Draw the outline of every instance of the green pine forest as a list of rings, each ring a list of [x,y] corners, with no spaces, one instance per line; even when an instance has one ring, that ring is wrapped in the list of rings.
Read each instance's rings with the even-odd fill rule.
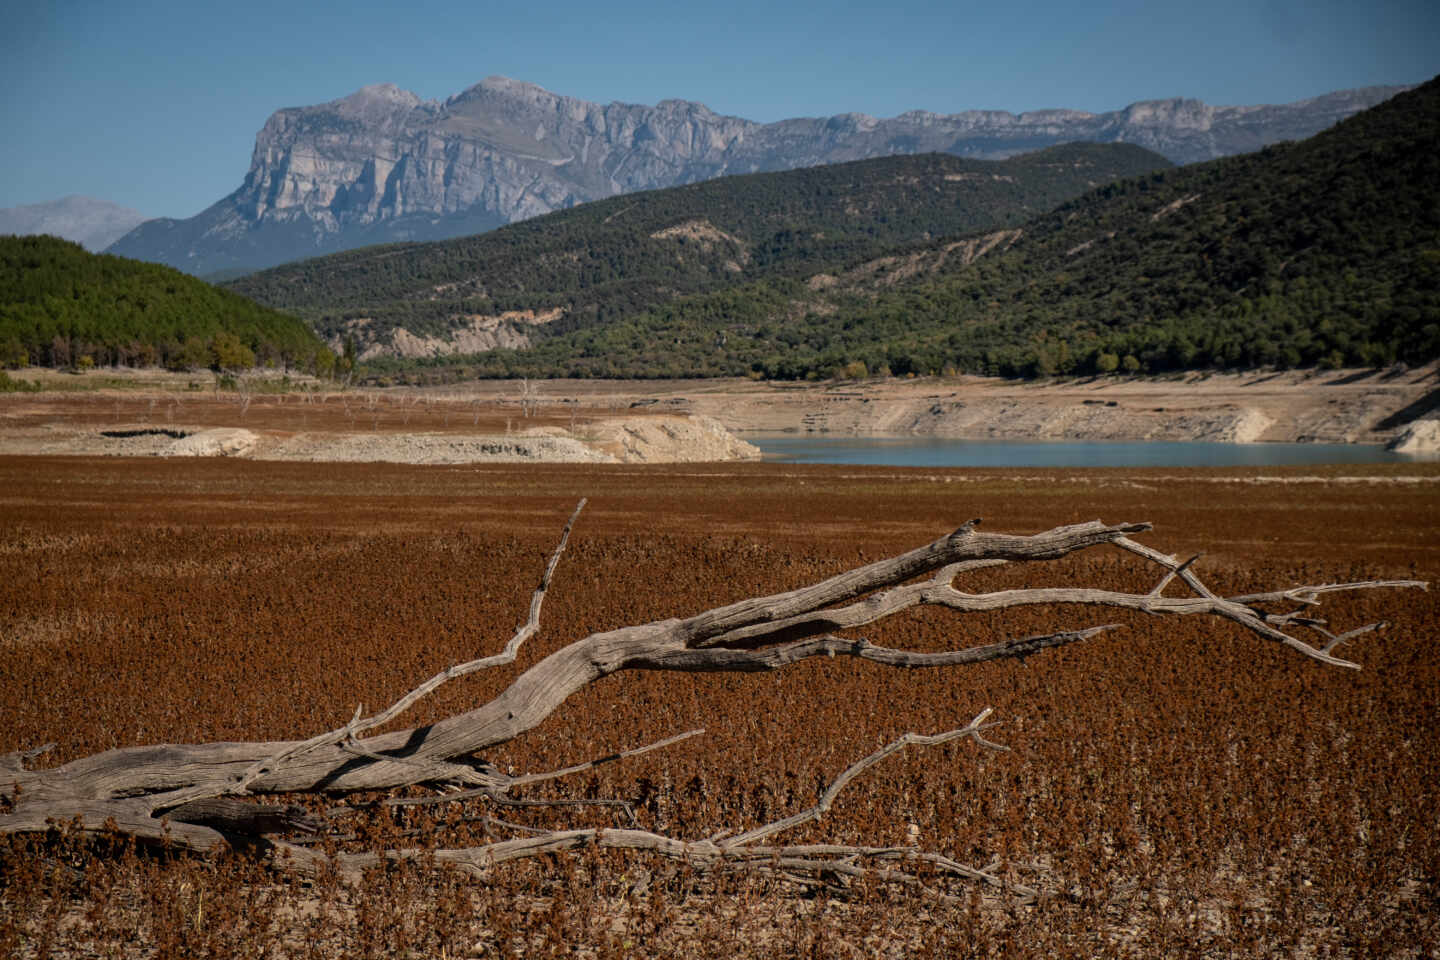
[[[168,267],[109,255],[89,253],[77,244],[49,236],[0,236],[0,366],[13,368],[32,364],[66,368],[124,365],[191,369],[207,367],[231,370],[260,365],[332,372],[336,358],[303,322]]]

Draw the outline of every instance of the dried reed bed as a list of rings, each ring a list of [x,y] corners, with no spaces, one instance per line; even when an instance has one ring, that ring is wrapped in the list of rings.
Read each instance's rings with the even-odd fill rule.
[[[660,863],[593,852],[499,869],[484,884],[420,863],[369,872],[361,883],[300,883],[237,855],[207,860],[80,848],[63,837],[0,845],[0,954],[27,956],[949,956],[1434,956],[1439,949],[1437,815],[1440,605],[1435,594],[1371,592],[1327,600],[1325,614],[1343,625],[1390,619],[1393,628],[1348,650],[1363,672],[1329,670],[1212,622],[1148,621],[1107,612],[1020,610],[961,619],[932,609],[904,614],[865,633],[877,642],[926,650],[1120,619],[1127,627],[1081,646],[976,668],[903,673],[846,661],[809,662],[772,675],[617,675],[580,694],[534,733],[490,758],[519,770],[552,769],[703,725],[708,735],[521,796],[629,799],[642,826],[694,838],[801,810],[846,765],[904,731],[940,731],[992,705],[1011,753],[982,752],[962,742],[894,757],[852,785],[825,819],[787,839],[905,844],[915,823],[921,845],[972,863],[1003,857],[1012,878],[1053,894],[1031,908],[956,887],[967,905],[946,907],[902,889],[859,885],[845,898],[742,875],[700,879]],[[1156,521],[1145,542],[1167,551],[1206,550],[1201,572],[1226,594],[1328,580],[1440,576],[1438,470],[1423,467],[1296,471],[921,472],[808,468],[472,468],[0,458],[0,752],[57,741],[50,764],[121,744],[304,736],[345,722],[357,703],[382,704],[441,667],[504,643],[575,499],[592,498],[550,592],[543,633],[521,657],[524,664],[594,630],[678,614],[798,585],[924,542],[972,515],[992,529],[1025,532],[1085,519]],[[311,805],[333,818],[336,849],[391,844],[455,846],[509,833],[485,817],[538,826],[619,824],[610,808],[378,807],[360,795]],[[1111,589],[1149,588],[1150,574],[1115,550],[1034,569],[989,571],[977,588],[1083,581]],[[514,674],[508,669],[445,687],[410,722],[436,718],[490,697]]]

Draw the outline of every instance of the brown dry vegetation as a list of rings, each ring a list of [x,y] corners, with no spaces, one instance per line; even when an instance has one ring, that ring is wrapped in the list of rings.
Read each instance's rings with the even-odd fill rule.
[[[533,402],[524,403],[519,386],[507,395],[373,391],[294,393],[140,390],[0,395],[0,425],[9,430],[33,429],[46,426],[104,429],[141,426],[162,430],[202,424],[208,427],[237,427],[283,434],[296,432],[461,433],[497,434],[539,427],[570,427],[596,419],[629,416],[628,400],[550,394],[537,387]]]
[[[855,885],[846,897],[736,875],[700,879],[656,861],[592,852],[498,869],[483,883],[420,863],[370,871],[360,883],[294,880],[237,854],[209,859],[82,847],[65,838],[0,841],[0,956],[1161,956],[1440,956],[1440,833],[1437,828],[1440,596],[1388,590],[1327,598],[1323,614],[1345,627],[1385,618],[1393,627],[1343,650],[1363,671],[1329,669],[1216,621],[1020,609],[992,616],[913,610],[863,632],[887,645],[938,649],[1098,622],[1125,621],[1126,629],[1014,663],[904,672],[840,659],[758,675],[617,674],[580,693],[538,729],[489,759],[522,770],[552,769],[703,725],[706,736],[521,795],[630,799],[641,825],[692,839],[801,810],[848,764],[905,731],[939,732],[993,705],[1009,754],[961,743],[894,756],[850,786],[826,818],[785,838],[903,844],[913,822],[922,846],[980,865],[1001,856],[1011,877],[1052,894],[1032,907],[952,886],[968,905],[946,907],[901,888]],[[45,766],[123,744],[302,737],[344,724],[358,704],[383,705],[445,665],[498,649],[511,633],[574,501],[590,497],[547,599],[544,629],[515,666],[445,686],[405,722],[424,722],[488,700],[523,666],[585,634],[793,587],[928,541],[975,515],[991,530],[1024,533],[1078,520],[1155,521],[1143,542],[1170,553],[1206,552],[1198,570],[1222,594],[1336,580],[1440,576],[1440,469],[1422,466],[1230,471],[918,471],[754,465],[695,468],[454,467],[0,457],[0,753],[57,741]],[[619,825],[615,812],[467,806],[375,809],[363,795],[325,803],[342,849],[397,843],[450,846],[513,833],[483,817],[523,824]],[[987,571],[975,588],[1078,582],[1134,591],[1154,582],[1133,557],[1106,548],[1043,567]]]

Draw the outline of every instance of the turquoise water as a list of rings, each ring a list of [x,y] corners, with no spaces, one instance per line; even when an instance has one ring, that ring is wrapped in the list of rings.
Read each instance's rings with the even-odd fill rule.
[[[1421,458],[1393,453],[1375,445],[1267,443],[1245,444],[1162,442],[1081,443],[1069,442],[1012,442],[903,437],[846,437],[797,434],[756,434],[743,437],[760,448],[768,460],[803,463],[929,467],[1126,467],[1260,466],[1414,462]]]

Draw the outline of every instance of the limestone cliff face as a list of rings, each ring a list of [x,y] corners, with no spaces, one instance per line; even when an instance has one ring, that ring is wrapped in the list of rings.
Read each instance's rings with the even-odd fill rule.
[[[1144,146],[1182,163],[1253,150],[1273,141],[1306,137],[1399,92],[1397,87],[1348,91],[1284,106],[1212,107],[1196,100],[1145,101],[1105,115],[1058,109],[1027,112],[975,111],[945,115],[915,110],[886,120],[855,113],[763,124],[716,114],[700,103],[669,99],[653,106],[614,103],[602,105],[555,94],[531,84],[494,76],[444,101],[425,101],[390,84],[368,87],[330,104],[277,110],[258,135],[248,175],[239,190],[190,220],[149,220],[116,243],[110,252],[168,263],[197,274],[247,270],[382,241],[442,239],[476,232],[614,194],[673,186],[730,174],[780,170],[894,154],[943,152],[991,160],[1074,140],[1123,141]]]
[[[740,119],[721,117],[699,104],[667,100],[652,108],[614,103],[604,106],[550,93],[534,85],[492,77],[444,102],[426,102],[391,85],[368,87],[332,104],[278,111],[259,134],[249,173],[234,201],[242,215],[254,221],[307,217],[327,232],[405,218],[468,215],[478,207],[502,223],[519,220],[615,194],[693,181],[727,172],[726,152],[758,125]]]

